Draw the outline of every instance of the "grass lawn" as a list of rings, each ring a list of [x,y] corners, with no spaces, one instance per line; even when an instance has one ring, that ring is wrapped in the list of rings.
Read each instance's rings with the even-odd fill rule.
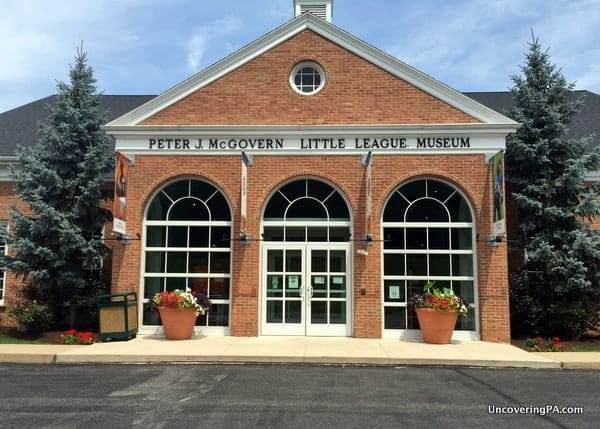
[[[16,338],[6,334],[2,333],[0,333],[0,344],[43,344],[43,343],[37,340],[31,340],[19,338]]]
[[[580,345],[578,346],[574,346],[572,350],[572,351],[577,352],[600,352],[600,345]]]

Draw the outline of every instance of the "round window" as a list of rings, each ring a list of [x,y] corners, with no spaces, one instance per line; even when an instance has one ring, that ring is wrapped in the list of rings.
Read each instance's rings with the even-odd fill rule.
[[[320,91],[323,87],[325,83],[325,73],[321,66],[313,62],[303,62],[296,65],[293,69],[290,76],[290,84],[295,91],[303,95],[311,95]]]

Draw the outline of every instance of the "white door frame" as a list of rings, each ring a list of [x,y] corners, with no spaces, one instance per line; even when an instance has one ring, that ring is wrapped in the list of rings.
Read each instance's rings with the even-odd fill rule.
[[[350,242],[299,242],[295,243],[285,242],[268,242],[262,243],[261,256],[260,316],[261,335],[312,336],[351,336],[353,323],[353,286],[352,247]],[[313,301],[330,301],[330,296],[323,300],[317,299],[311,299],[313,287],[311,274],[312,270],[310,254],[314,250],[342,250],[346,252],[346,268],[345,272],[346,288],[346,324],[314,324],[310,323],[311,306]],[[289,301],[301,301],[301,323],[267,323],[267,274],[268,254],[269,250],[301,250],[301,272],[297,273],[301,276],[301,284],[299,284],[299,295],[298,299],[293,298]],[[331,271],[328,271],[327,276],[331,276]]]

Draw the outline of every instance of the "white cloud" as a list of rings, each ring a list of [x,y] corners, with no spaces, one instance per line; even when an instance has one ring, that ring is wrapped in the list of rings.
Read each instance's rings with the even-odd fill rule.
[[[187,48],[188,52],[187,57],[187,62],[189,70],[193,73],[198,72],[201,67],[205,65],[205,56],[210,45],[218,41],[227,45],[228,41],[222,42],[222,40],[239,30],[242,25],[240,18],[233,15],[229,15],[217,19],[211,23],[195,31],[189,38]]]
[[[198,71],[200,63],[205,53],[207,45],[207,35],[205,31],[202,31],[192,35],[188,43],[188,52],[187,61],[189,69],[193,72]]]

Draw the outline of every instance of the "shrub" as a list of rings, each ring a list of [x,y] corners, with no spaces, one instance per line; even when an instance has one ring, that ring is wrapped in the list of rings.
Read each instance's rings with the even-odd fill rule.
[[[16,320],[19,326],[25,333],[34,335],[43,332],[51,326],[53,321],[53,316],[49,308],[46,304],[39,303],[35,300],[31,301],[25,300],[8,309],[8,314]]]

